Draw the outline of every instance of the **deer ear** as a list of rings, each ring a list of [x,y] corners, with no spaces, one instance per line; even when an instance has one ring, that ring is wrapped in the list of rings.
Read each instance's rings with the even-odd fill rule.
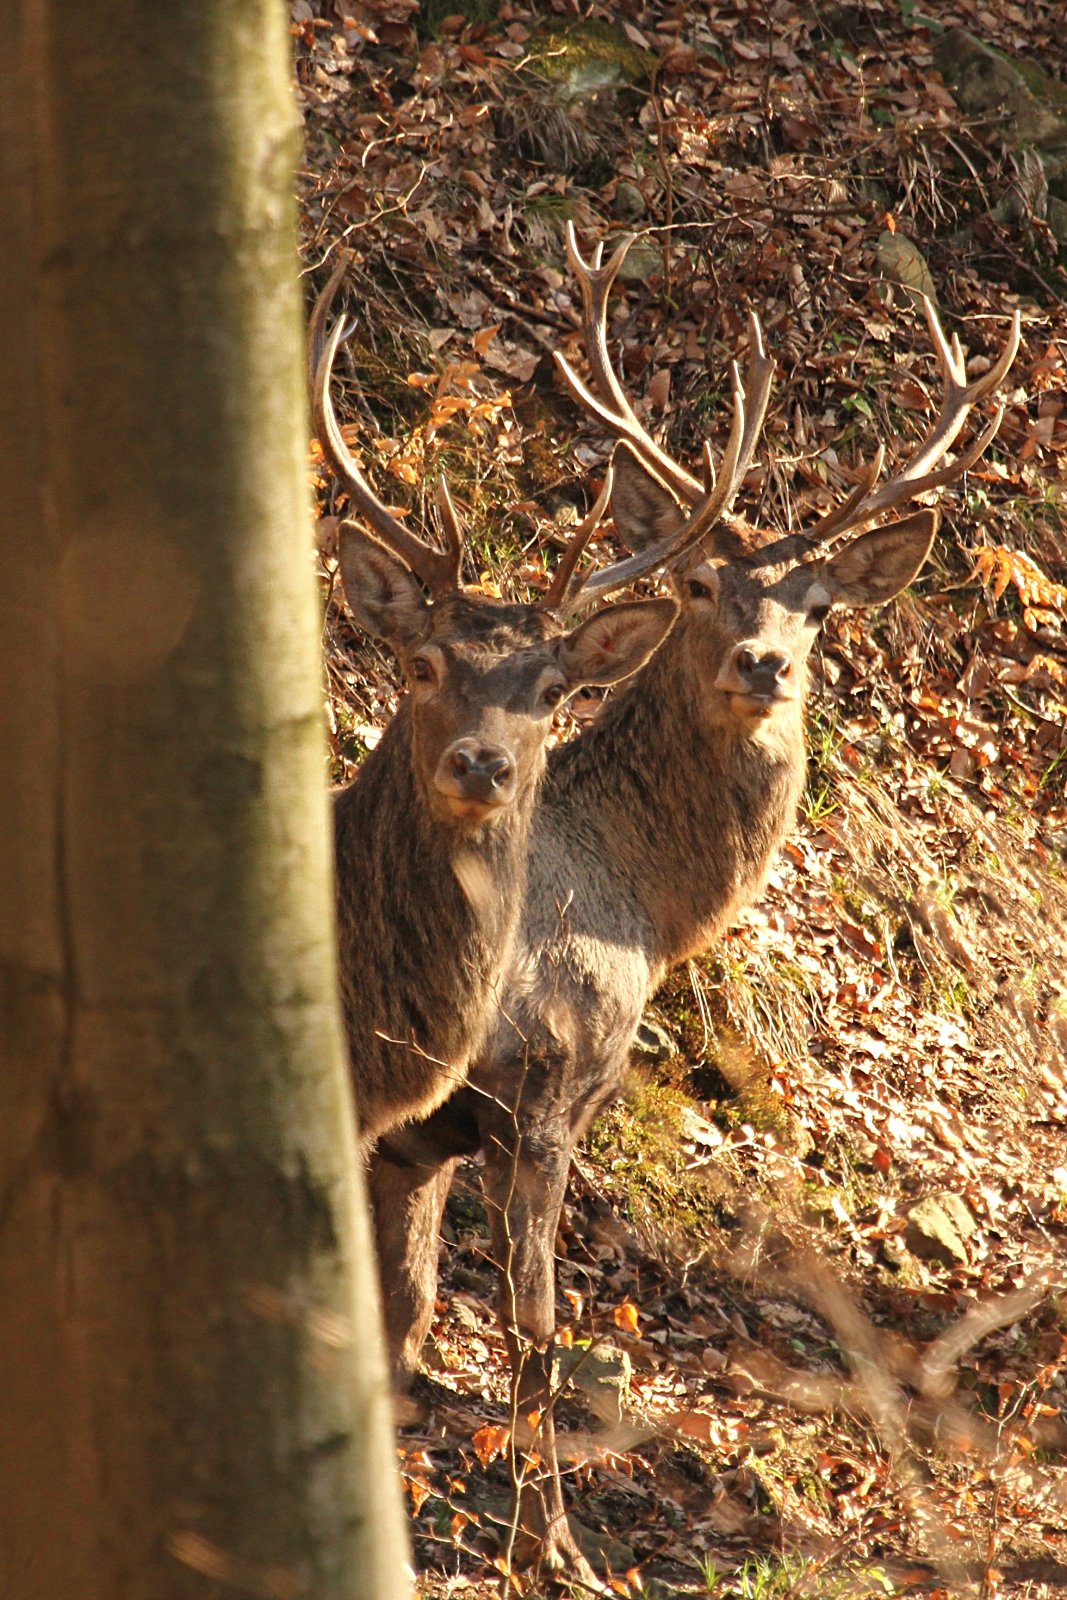
[[[940,518],[937,510],[922,510],[902,520],[874,530],[855,540],[829,561],[823,578],[835,601],[854,605],[874,605],[889,600],[912,582],[927,558]]]
[[[363,531],[350,525],[341,528],[339,551],[342,585],[347,603],[357,623],[369,633],[394,646],[413,646],[426,636],[431,609],[416,578],[401,562]]]
[[[621,441],[612,456],[613,486],[610,504],[612,516],[621,540],[632,550],[637,552],[678,532],[687,520],[686,514],[665,484],[646,467],[627,443]]]
[[[665,639],[677,617],[679,608],[674,600],[664,598],[641,602],[624,603],[601,610],[557,642],[557,662],[567,678],[570,691],[585,685],[611,685],[629,676],[642,666]]]

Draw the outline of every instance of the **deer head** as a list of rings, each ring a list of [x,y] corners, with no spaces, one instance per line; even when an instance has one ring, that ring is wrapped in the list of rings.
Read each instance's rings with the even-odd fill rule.
[[[599,245],[591,262],[583,260],[570,226],[567,251],[581,286],[592,389],[584,385],[561,355],[555,357],[572,392],[618,439],[611,511],[621,538],[635,551],[676,541],[667,563],[682,613],[673,640],[700,689],[699,720],[713,722],[743,737],[763,738],[778,723],[799,717],[806,690],[806,662],[822,622],[832,605],[872,606],[890,599],[914,579],[928,555],[940,517],[929,508],[872,529],[879,517],[958,478],[976,462],[1000,428],[1002,406],[973,443],[946,466],[943,462],[973,407],[1003,381],[1016,355],[1020,332],[1017,312],[1003,353],[985,374],[968,385],[959,338],[946,339],[931,302],[925,301],[927,320],[941,368],[944,390],[939,415],[914,452],[886,482],[879,484],[885,453],[881,447],[846,502],[804,534],[779,535],[731,518],[731,507],[755,450],[767,409],[774,363],[765,353],[758,319],[749,317],[749,359],[744,381],[732,363],[733,413],[729,441],[717,475],[705,444],[703,484],[663,450],[649,434],[627,399],[611,362],[606,331],[606,300],[632,239],[625,237],[604,266]]]
[[[554,710],[581,686],[614,684],[637,670],[664,639],[678,614],[674,601],[634,602],[606,607],[577,626],[565,628],[564,617],[650,571],[688,540],[650,541],[646,550],[603,571],[578,575],[578,561],[607,506],[611,490],[610,474],[595,508],[576,531],[545,595],[533,603],[506,602],[462,587],[463,532],[444,480],[437,485],[436,506],[443,548],[413,532],[377,498],[347,446],[333,408],[329,385],[337,350],[347,331],[340,321],[325,335],[326,318],[344,270],[341,266],[317,300],[309,331],[313,416],[319,440],[368,531],[348,522],[340,530],[340,571],[346,601],[359,624],[394,650],[408,684],[412,755],[420,788],[434,816],[452,825],[468,829],[502,816],[538,780]]]

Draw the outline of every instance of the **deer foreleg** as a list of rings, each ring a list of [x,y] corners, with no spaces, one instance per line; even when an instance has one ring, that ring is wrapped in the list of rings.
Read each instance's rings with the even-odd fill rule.
[[[456,1165],[454,1158],[437,1165],[409,1164],[383,1147],[374,1153],[369,1164],[368,1177],[378,1258],[386,1336],[397,1393],[405,1393],[413,1378],[432,1319],[438,1279],[438,1250],[441,1220]]]
[[[570,1159],[570,1135],[564,1135],[552,1149],[539,1128],[536,1149],[493,1141],[487,1143],[485,1180],[494,1253],[502,1275],[500,1309],[512,1370],[513,1411],[516,1440],[530,1440],[530,1456],[515,1447],[516,1513],[511,1558],[516,1566],[534,1566],[550,1572],[567,1572],[593,1585],[596,1581],[568,1526],[561,1486],[553,1412],[552,1361],[555,1324],[555,1271],[554,1248]]]

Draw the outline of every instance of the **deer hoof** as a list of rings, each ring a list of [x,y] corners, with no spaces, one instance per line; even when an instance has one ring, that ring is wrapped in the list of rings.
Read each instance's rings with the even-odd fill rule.
[[[394,1424],[395,1428],[404,1428],[422,1426],[428,1421],[432,1409],[430,1401],[424,1397],[404,1392],[394,1392],[392,1399]]]

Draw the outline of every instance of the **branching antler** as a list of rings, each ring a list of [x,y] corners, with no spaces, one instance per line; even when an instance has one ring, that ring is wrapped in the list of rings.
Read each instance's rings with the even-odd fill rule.
[[[607,304],[610,291],[635,236],[623,236],[605,265],[600,243],[587,262],[578,250],[573,224],[567,224],[568,257],[580,284],[583,302],[583,326],[592,384],[587,387],[559,352],[554,356],[572,394],[695,514],[677,536],[677,549],[661,548],[660,561],[674,559],[707,535],[730,511],[741,482],[750,465],[766,415],[775,362],[765,354],[758,318],[749,314],[750,354],[743,386],[732,362],[733,414],[730,436],[716,483],[708,445],[704,447],[705,481],[703,485],[653,439],[632,408],[612,364],[607,337]],[[877,486],[886,453],[881,445],[845,502],[822,518],[806,535],[814,546],[843,538],[918,495],[955,481],[977,462],[998,432],[1004,410],[1001,406],[980,435],[948,465],[942,464],[974,406],[998,388],[1014,361],[1020,341],[1020,316],[1016,311],[1005,347],[987,373],[968,384],[963,350],[957,335],[947,339],[931,301],[925,298],[925,314],[943,378],[943,395],[937,418],[912,456],[882,486]]]
[[[324,338],[325,321],[346,267],[342,262],[319,295],[310,320],[308,341],[309,364],[313,369],[311,399],[313,422],[318,438],[338,477],[342,480],[357,510],[380,542],[403,561],[435,597],[459,587],[462,556],[462,531],[445,484],[438,486],[438,509],[447,547],[444,551],[434,547],[404,526],[377,497],[348,448],[335,414],[329,389],[338,346],[352,331],[340,318]]]
[[[931,300],[924,297],[926,317],[943,378],[943,396],[938,416],[914,454],[882,486],[875,488],[884,460],[884,447],[880,446],[872,463],[864,471],[860,482],[842,506],[827,514],[806,535],[813,544],[822,544],[864,527],[881,514],[927,491],[939,488],[959,478],[977,462],[998,431],[1005,411],[1001,405],[982,433],[947,466],[939,465],[961,431],[972,408],[1000,385],[1011,367],[1019,346],[1021,330],[1019,311],[1014,314],[1010,334],[1001,355],[985,374],[968,384],[963,350],[957,335],[947,340]]]
[[[598,244],[589,263],[578,250],[573,224],[567,224],[567,255],[579,282],[583,300],[583,329],[593,386],[592,391],[580,380],[560,352],[554,355],[562,374],[577,401],[599,418],[612,433],[631,447],[641,462],[695,512],[674,540],[675,547],[660,554],[659,562],[676,557],[705,537],[729,512],[754,453],[765,420],[775,363],[765,352],[760,324],[754,313],[749,316],[750,353],[744,384],[735,361],[731,363],[733,414],[729,439],[720,469],[715,475],[709,444],[704,444],[705,482],[697,480],[653,439],[634,411],[613,368],[606,335],[607,305],[610,290],[635,236],[623,237],[606,265],[602,265],[602,246]]]
[[[327,334],[326,325],[331,305],[347,267],[341,262],[316,300],[309,323],[308,354],[313,422],[324,451],[345,486],[359,515],[365,520],[377,540],[399,557],[436,597],[459,587],[464,533],[443,476],[434,490],[437,518],[447,547],[442,551],[413,533],[379,500],[347,447],[334,411],[329,387],[337,350],[352,328],[338,319]],[[539,604],[555,613],[574,613],[623,588],[663,564],[679,541],[668,541],[595,572],[576,575],[577,564],[604,515],[610,499],[612,480],[610,470],[595,506],[574,533]]]

